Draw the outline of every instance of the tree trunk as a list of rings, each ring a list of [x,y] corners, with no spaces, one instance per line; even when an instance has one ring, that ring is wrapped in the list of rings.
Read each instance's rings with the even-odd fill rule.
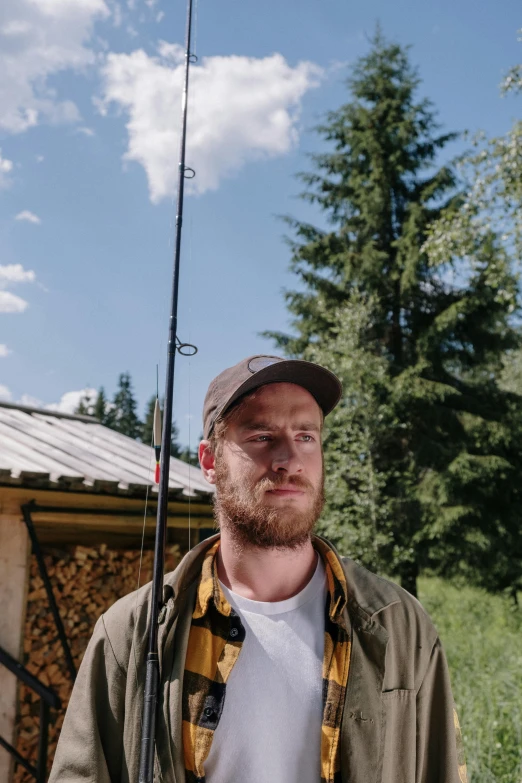
[[[400,573],[401,586],[416,598],[417,596],[417,578],[419,574],[419,568],[417,562],[411,562],[409,563],[405,563],[401,566]]]

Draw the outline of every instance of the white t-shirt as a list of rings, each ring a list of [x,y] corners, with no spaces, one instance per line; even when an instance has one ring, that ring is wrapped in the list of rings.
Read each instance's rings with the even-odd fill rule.
[[[227,681],[224,707],[205,765],[205,778],[208,783],[318,783],[320,779],[320,762],[322,711],[322,672],[324,649],[324,619],[327,594],[326,576],[322,559],[318,556],[318,563],[312,579],[298,595],[280,602],[260,602],[247,599],[232,592],[220,583],[225,597],[241,618],[246,634],[239,657]]]

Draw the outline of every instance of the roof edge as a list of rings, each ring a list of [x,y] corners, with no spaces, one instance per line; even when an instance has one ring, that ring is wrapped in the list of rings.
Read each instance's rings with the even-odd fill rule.
[[[54,411],[42,408],[28,406],[16,403],[11,403],[0,399],[0,407],[10,408],[22,411],[30,414],[35,413],[43,414],[48,416],[73,420],[77,420],[93,424],[100,424],[101,422],[96,417],[77,414],[71,414],[58,411]]]

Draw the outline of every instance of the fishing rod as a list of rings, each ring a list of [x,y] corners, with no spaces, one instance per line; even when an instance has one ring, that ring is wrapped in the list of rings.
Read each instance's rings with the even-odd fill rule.
[[[140,748],[139,783],[153,783],[156,717],[157,713],[159,676],[158,637],[158,619],[163,600],[164,563],[167,525],[169,478],[175,360],[176,350],[183,355],[193,355],[197,350],[195,346],[180,342],[177,336],[177,321],[180,257],[184,188],[185,179],[195,177],[195,171],[185,165],[188,90],[190,64],[197,61],[196,55],[191,53],[192,11],[193,0],[187,0],[184,83],[182,97],[182,124],[177,187],[177,202],[175,226],[175,240],[171,306],[169,324],[165,392],[161,444],[156,443],[160,417],[159,401],[156,402],[154,431],[155,435],[154,442],[157,464],[161,450],[153,573],[151,601],[149,639],[146,663],[146,672]]]

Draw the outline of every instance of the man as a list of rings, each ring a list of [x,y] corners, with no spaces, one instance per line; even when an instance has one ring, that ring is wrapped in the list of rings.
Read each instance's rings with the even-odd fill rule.
[[[445,657],[437,633],[419,602],[404,590],[340,556],[327,540],[311,533],[323,507],[322,420],[342,396],[340,382],[330,371],[312,363],[255,355],[224,371],[211,383],[204,404],[204,439],[199,448],[200,465],[207,482],[216,486],[215,514],[220,533],[196,546],[165,580],[165,606],[160,615],[159,646],[161,676],[156,736],[155,779],[169,783],[456,783],[467,780]],[[118,601],[98,622],[79,671],[59,741],[50,783],[126,783],[137,781],[150,585]]]

